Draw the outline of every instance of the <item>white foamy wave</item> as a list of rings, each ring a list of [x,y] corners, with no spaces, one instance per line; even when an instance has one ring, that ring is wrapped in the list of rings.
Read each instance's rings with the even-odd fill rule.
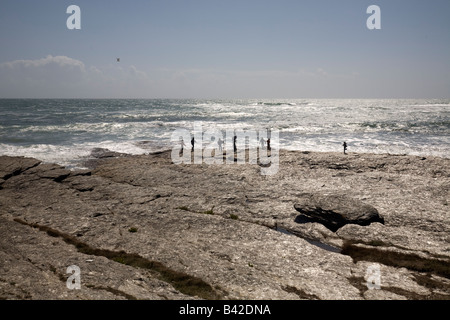
[[[103,148],[118,152],[133,154],[149,152],[169,144],[172,132],[177,129],[185,129],[192,134],[196,123],[201,123],[203,131],[216,129],[224,133],[236,130],[279,130],[281,148],[316,151],[341,151],[342,142],[347,141],[350,152],[404,153],[450,157],[450,100],[362,100],[340,99],[293,99],[209,100],[38,100],[19,100],[11,102],[0,102],[3,111],[0,120],[0,154],[31,156],[49,162],[71,164],[89,155],[93,148]],[[17,112],[18,104],[25,106]]]
[[[449,158],[448,150],[436,143],[430,144],[412,145],[412,142],[399,141],[393,140],[388,141],[364,135],[360,137],[348,137],[341,139],[330,137],[316,137],[313,139],[309,139],[305,136],[295,140],[289,137],[280,138],[280,148],[288,150],[294,150],[326,152],[339,152],[343,151],[342,143],[345,140],[348,146],[348,152],[363,153],[386,154],[403,154],[421,156],[425,155]]]
[[[102,142],[79,144],[75,144],[71,146],[66,146],[46,144],[36,144],[29,146],[21,146],[4,144],[0,144],[0,155],[31,157],[42,161],[45,163],[55,163],[70,169],[77,169],[84,168],[83,163],[90,158],[92,150],[98,148],[107,149],[116,152],[137,155],[168,149],[170,147],[166,142],[156,143],[148,141],[125,141],[121,142],[113,141],[102,141]]]
[[[434,104],[414,104],[409,106],[414,107],[421,107],[429,109],[429,108],[438,107],[449,107],[450,109],[450,104],[448,103],[438,103]],[[424,111],[426,111],[425,109]]]
[[[122,132],[126,130],[131,130],[135,129],[143,130],[145,129],[162,127],[168,125],[165,122],[157,120],[158,121],[146,122],[107,122],[85,123],[78,123],[62,125],[51,125],[41,126],[37,125],[19,128],[18,132],[22,133],[45,132],[68,132],[66,133],[74,132],[78,132],[107,133]]]
[[[45,144],[37,144],[29,146],[23,146],[0,144],[0,155],[30,157],[43,161],[45,163],[54,163],[71,168],[80,168],[79,163],[90,154],[91,150],[82,146],[74,146],[70,147],[66,146],[60,146]]]

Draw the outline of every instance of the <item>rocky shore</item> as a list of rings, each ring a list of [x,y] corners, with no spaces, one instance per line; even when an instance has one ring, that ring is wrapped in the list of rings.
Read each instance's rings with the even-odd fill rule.
[[[56,165],[29,158],[0,156],[0,299],[305,299],[450,299],[450,159],[401,155],[321,153],[280,150],[279,169],[275,175],[262,175],[259,164],[237,164],[217,165],[172,163],[170,151],[134,156],[96,150],[95,157],[85,164],[89,169],[72,171]],[[77,265],[80,270],[81,289],[69,289],[67,267]],[[378,271],[375,283],[373,269]]]

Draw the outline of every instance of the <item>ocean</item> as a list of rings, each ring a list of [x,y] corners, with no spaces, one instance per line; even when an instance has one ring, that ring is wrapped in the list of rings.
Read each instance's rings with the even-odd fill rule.
[[[94,148],[102,148],[130,154],[142,154],[172,148],[171,135],[177,129],[193,130],[194,124],[200,122],[204,130],[214,127],[224,133],[228,130],[278,130],[280,149],[311,151],[342,152],[342,142],[347,141],[348,152],[404,154],[424,156],[437,156],[450,158],[450,99],[433,100],[341,99],[250,99],[244,100],[142,99],[0,99],[0,155],[35,157],[45,162],[57,163],[70,168],[82,168]]]

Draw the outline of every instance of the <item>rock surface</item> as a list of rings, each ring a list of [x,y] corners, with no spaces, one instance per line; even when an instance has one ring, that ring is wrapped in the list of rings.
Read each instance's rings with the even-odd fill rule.
[[[368,225],[373,222],[377,222],[384,223],[384,219],[379,214],[376,208],[364,203],[359,200],[340,195],[304,194],[293,207],[308,218],[305,219],[310,222],[318,222],[324,225],[330,230],[335,231],[347,224],[356,224],[364,226]],[[300,216],[295,219],[296,220],[297,221],[305,220]]]
[[[90,163],[93,167],[83,170],[71,171],[56,165],[41,163],[36,159],[0,156],[0,298],[17,299],[345,299],[450,299],[450,218],[449,214],[450,160],[441,158],[387,155],[298,152],[280,150],[280,169],[275,176],[260,175],[261,166],[246,164],[212,165],[174,165],[170,158],[170,151],[138,156],[106,157]],[[343,196],[360,201],[375,208],[384,219],[384,224],[374,222],[367,226],[346,224],[334,232],[317,222],[297,223],[298,211],[293,207],[304,194]],[[81,271],[81,290],[69,290],[66,285],[69,265],[78,265]],[[367,269],[374,265],[380,266],[381,289],[369,290]],[[189,285],[181,283],[184,276]],[[330,250],[327,245],[339,250]]]
[[[18,175],[25,171],[38,165],[42,162],[36,159],[28,158],[17,158],[4,156],[0,156],[0,161],[1,165],[0,168],[0,178],[3,182],[13,176]]]

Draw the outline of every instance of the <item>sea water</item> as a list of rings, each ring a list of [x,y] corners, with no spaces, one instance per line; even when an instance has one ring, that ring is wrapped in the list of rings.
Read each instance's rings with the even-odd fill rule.
[[[310,151],[333,151],[342,152],[342,142],[347,141],[348,152],[404,154],[426,156],[437,156],[450,158],[450,99],[407,100],[307,99],[280,99],[274,100],[256,99],[240,100],[150,99],[146,100],[134,99],[0,99],[0,155],[27,156],[73,168],[81,167],[94,148],[104,148],[114,151],[132,154],[141,154],[172,148],[171,135],[176,129],[193,130],[194,122],[201,122],[204,129],[215,128],[224,133],[228,130],[278,130],[280,149]]]

